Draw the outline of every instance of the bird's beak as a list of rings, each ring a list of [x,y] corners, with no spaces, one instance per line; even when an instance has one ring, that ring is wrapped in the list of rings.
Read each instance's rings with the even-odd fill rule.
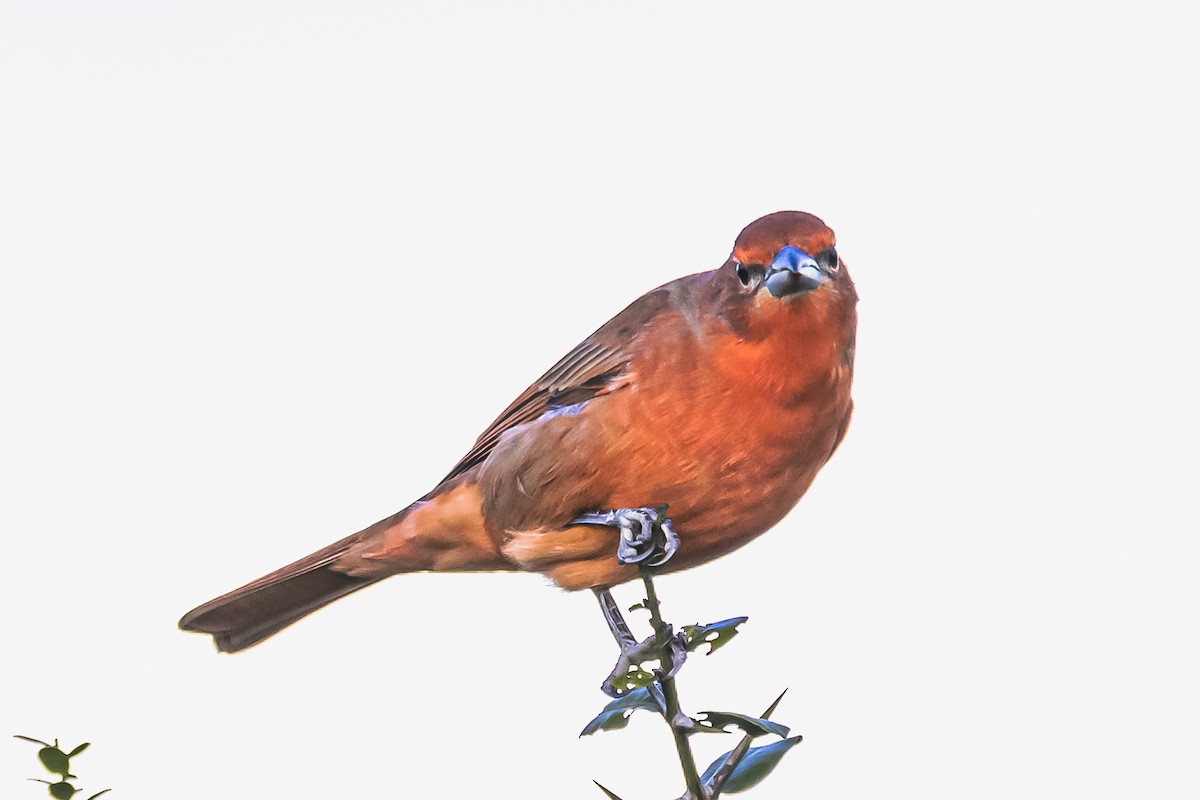
[[[815,259],[807,253],[792,245],[784,246],[778,253],[765,272],[765,286],[773,297],[779,298],[813,290],[826,281],[827,277]]]

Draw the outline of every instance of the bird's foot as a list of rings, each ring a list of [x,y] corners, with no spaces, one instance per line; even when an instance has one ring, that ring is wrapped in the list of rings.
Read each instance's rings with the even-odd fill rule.
[[[620,531],[617,558],[621,564],[644,563],[648,566],[660,566],[668,561],[678,549],[680,541],[671,521],[666,515],[667,505],[656,507],[625,508],[606,511],[584,513],[572,520],[572,524],[592,524],[618,527]]]
[[[653,635],[640,642],[630,645],[623,644],[614,668],[601,685],[602,691],[612,697],[621,697],[638,688],[646,687],[661,709],[666,709],[658,682],[674,676],[682,666],[687,656],[687,650],[682,635],[672,635],[664,645]],[[669,649],[671,667],[669,673],[660,666],[664,663],[664,652]],[[685,718],[671,722],[687,728],[694,726],[694,721]],[[647,662],[658,662],[652,666]]]
[[[602,691],[613,697],[620,697],[637,688],[645,686],[665,714],[665,703],[660,686],[655,682],[673,676],[681,667],[688,654],[686,639],[683,634],[674,634],[668,625],[669,637],[664,645],[655,634],[640,642],[635,639],[610,592],[606,589],[594,590],[612,634],[620,649],[620,654],[614,668],[601,685]],[[669,674],[664,674],[661,666],[647,668],[647,662],[657,661],[659,665],[664,663],[664,649],[669,651],[671,668]],[[693,720],[671,722],[685,727],[689,724],[694,725]]]
[[[657,645],[656,637],[652,636],[640,642],[631,644],[622,644],[619,656],[614,667],[601,686],[602,691],[613,697],[620,697],[635,689],[645,686],[653,686],[654,673],[643,665],[648,661],[660,659],[660,651]]]

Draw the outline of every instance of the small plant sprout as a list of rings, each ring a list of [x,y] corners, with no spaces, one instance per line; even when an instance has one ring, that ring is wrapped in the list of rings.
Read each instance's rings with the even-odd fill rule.
[[[27,736],[15,735],[16,738],[42,746],[37,753],[40,762],[48,771],[58,776],[59,780],[53,781],[37,778],[30,778],[31,781],[47,784],[50,796],[58,800],[72,800],[80,790],[70,781],[77,780],[77,776],[71,773],[71,759],[79,755],[89,747],[90,743],[83,743],[66,752],[55,738],[53,745]],[[89,796],[86,800],[94,800],[112,789],[106,789]]]

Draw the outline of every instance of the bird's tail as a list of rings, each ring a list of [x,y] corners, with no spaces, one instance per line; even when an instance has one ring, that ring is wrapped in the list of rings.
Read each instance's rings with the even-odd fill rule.
[[[182,617],[178,626],[184,630],[211,634],[219,651],[237,652],[258,643],[311,613],[338,599],[378,581],[383,577],[353,577],[331,569],[330,565],[364,539],[372,529],[367,529],[333,544],[308,556],[195,608]]]
[[[514,565],[503,557],[483,522],[479,489],[474,482],[444,486],[398,513],[272,573],[206,603],[185,614],[178,625],[184,630],[211,634],[220,652],[235,652],[251,647],[327,604],[394,574],[426,570],[461,571],[512,569]]]

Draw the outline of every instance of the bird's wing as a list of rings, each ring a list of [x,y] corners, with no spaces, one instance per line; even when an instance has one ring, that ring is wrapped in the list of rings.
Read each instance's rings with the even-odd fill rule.
[[[577,404],[621,388],[630,363],[638,334],[644,330],[647,322],[670,303],[668,287],[661,287],[641,297],[573,349],[525,391],[481,434],[472,448],[455,466],[439,485],[443,484],[486,460],[504,433],[517,426],[534,420],[551,410]]]

